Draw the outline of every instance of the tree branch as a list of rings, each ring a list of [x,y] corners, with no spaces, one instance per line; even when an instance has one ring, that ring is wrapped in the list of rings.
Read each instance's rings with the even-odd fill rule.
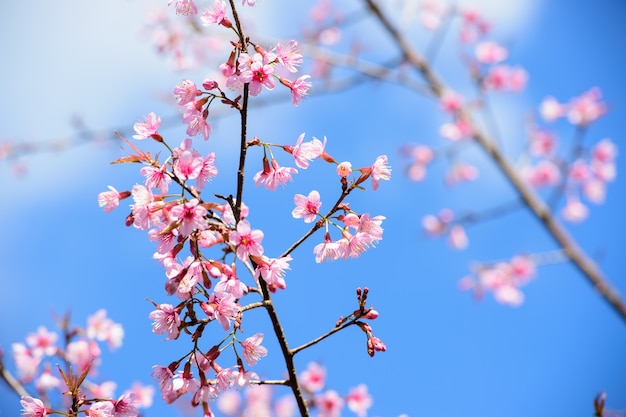
[[[466,107],[459,112],[459,117],[468,122],[472,127],[474,140],[492,159],[511,184],[527,207],[542,224],[552,237],[562,248],[567,256],[589,282],[621,317],[626,324],[626,305],[617,292],[609,283],[596,264],[578,245],[563,226],[554,217],[551,211],[535,192],[522,179],[515,170],[513,166],[488,137],[472,120],[470,110]],[[445,86],[426,61],[409,44],[373,0],[364,0],[367,5],[374,15],[397,44],[407,61],[419,71],[429,86],[435,97],[440,98],[445,90]]]

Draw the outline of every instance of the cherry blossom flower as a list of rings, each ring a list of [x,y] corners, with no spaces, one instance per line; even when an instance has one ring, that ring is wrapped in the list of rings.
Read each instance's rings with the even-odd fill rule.
[[[451,90],[447,90],[443,92],[440,98],[440,104],[443,110],[449,113],[453,114],[457,113],[462,109],[463,103],[463,98],[457,93]]]
[[[220,282],[217,283],[215,287],[215,292],[218,293],[228,292],[234,296],[238,299],[242,297],[248,290],[247,285],[240,280],[236,275],[232,269],[225,265],[223,266],[227,268],[221,276]]]
[[[475,46],[475,55],[478,61],[481,63],[490,65],[499,63],[503,61],[507,58],[508,54],[507,50],[495,42],[491,41],[487,41],[485,42],[481,42]]]
[[[199,204],[199,200],[195,198],[185,203],[176,205],[170,211],[170,215],[172,219],[180,222],[178,229],[182,236],[187,236],[191,234],[193,230],[203,230],[208,226],[204,218],[204,217],[207,212],[206,208]]]
[[[114,187],[108,185],[109,191],[99,193],[98,198],[98,203],[100,207],[102,207],[104,212],[110,212],[119,206],[120,199],[128,197],[130,195],[127,191],[122,193],[118,192]]]
[[[179,332],[179,328],[181,323],[178,309],[173,307],[171,304],[160,304],[156,310],[152,311],[149,315],[150,320],[154,320],[152,327],[152,331],[156,334],[163,334],[167,332],[167,338],[164,340],[173,340],[178,338]]]
[[[171,177],[167,174],[167,169],[166,165],[156,167],[151,165],[149,166],[145,166],[140,169],[140,174],[146,177],[145,184],[148,189],[152,189],[157,188],[162,194],[166,194],[168,191],[169,185],[172,181]]]
[[[218,24],[228,28],[232,27],[232,24],[229,20],[226,15],[226,2],[219,0],[215,0],[213,7],[209,10],[201,14],[201,20],[204,25]]]
[[[341,397],[336,391],[332,390],[328,390],[315,398],[315,402],[318,407],[318,417],[339,417],[341,414],[341,410],[344,405],[344,401]]]
[[[508,91],[517,92],[522,91],[525,87],[527,82],[528,76],[527,72],[523,68],[517,67],[512,67],[504,65],[499,65],[490,68],[483,80],[483,84],[485,88],[498,91]]]
[[[371,168],[372,187],[375,192],[379,186],[379,181],[384,180],[390,180],[391,174],[391,167],[387,165],[388,159],[386,155],[380,155],[375,161]]]
[[[303,61],[303,56],[299,53],[296,40],[291,40],[285,45],[278,42],[274,50],[276,54],[278,60],[289,72],[296,73],[297,71],[297,67],[301,65]]]
[[[595,87],[584,93],[580,96],[574,99],[569,103],[567,117],[569,122],[575,125],[581,126],[585,126],[596,120],[607,112],[607,108],[605,103],[600,101],[602,97],[601,89]]]
[[[574,223],[578,223],[584,220],[588,217],[589,210],[578,198],[574,197],[569,197],[566,203],[561,212],[561,214],[565,220]]]
[[[564,105],[560,104],[554,97],[548,96],[541,102],[539,111],[542,118],[547,122],[552,122],[565,115],[566,110]]]
[[[196,179],[196,184],[198,188],[203,189],[208,182],[218,174],[218,170],[215,164],[215,153],[213,152],[206,155],[202,161],[201,169]]]
[[[275,81],[273,76],[274,70],[273,66],[269,64],[266,60],[260,53],[256,53],[251,57],[247,53],[242,53],[239,58],[239,68],[240,72],[239,81],[245,84],[249,83],[249,92],[251,96],[258,96],[264,86],[267,90],[272,90],[275,86]]]
[[[290,269],[288,262],[292,260],[291,256],[288,255],[280,258],[269,258],[263,255],[257,266],[255,273],[255,279],[262,277],[270,289],[286,289],[286,284],[284,278],[285,271]]]
[[[531,155],[537,157],[547,157],[553,155],[557,147],[557,141],[554,135],[547,131],[539,129],[533,129],[530,134],[530,146],[529,150]]]
[[[37,328],[37,332],[27,335],[26,340],[27,344],[31,347],[33,356],[53,356],[57,351],[55,344],[58,338],[57,332],[48,331],[45,327],[41,326]]]
[[[116,348],[121,347],[123,335],[123,329],[121,324],[115,322],[107,317],[105,309],[101,309],[87,318],[87,323],[86,334],[88,338],[107,342],[110,348]]]
[[[292,175],[298,172],[295,168],[280,166],[275,159],[271,159],[271,165],[264,157],[263,164],[263,170],[256,173],[253,178],[256,186],[263,184],[267,189],[275,191],[279,185],[284,185],[288,182],[293,180]]]
[[[189,104],[183,116],[183,123],[186,123],[188,126],[186,132],[187,135],[191,136],[195,136],[201,134],[205,140],[208,140],[212,129],[211,125],[207,122],[205,113],[196,109],[193,104]]]
[[[52,374],[48,366],[46,366],[39,377],[35,381],[35,386],[37,390],[42,391],[46,391],[52,389],[60,389],[63,385],[63,381]]]
[[[25,383],[30,383],[38,372],[39,363],[40,365],[42,358],[40,355],[35,356],[32,351],[23,344],[19,343],[12,343],[12,352],[15,363],[21,379]]]
[[[141,383],[135,382],[131,387],[131,388],[125,392],[134,394],[134,404],[139,408],[150,408],[153,402],[154,392],[154,387],[150,385],[142,385]]]
[[[260,242],[263,240],[264,234],[261,230],[251,230],[250,224],[247,220],[243,220],[238,223],[236,231],[231,232],[229,238],[231,243],[236,246],[236,253],[239,259],[246,262],[250,256],[259,256],[263,255],[263,248]]]
[[[465,181],[472,181],[478,178],[479,173],[477,168],[471,165],[461,162],[456,162],[446,174],[445,179],[447,185],[454,185],[460,182]]]
[[[301,194],[296,194],[294,197],[294,202],[296,206],[291,213],[294,218],[303,218],[305,223],[310,223],[315,220],[322,204],[318,190],[312,190],[307,197]]]
[[[328,232],[326,232],[324,242],[319,244],[314,247],[313,252],[316,256],[315,261],[316,259],[317,264],[327,260],[336,260],[342,257],[343,253],[341,250],[338,242],[334,242],[332,241]]]
[[[292,81],[282,77],[278,78],[281,84],[287,87],[291,90],[291,96],[293,106],[298,106],[304,96],[308,95],[308,90],[311,88],[312,84],[306,81],[311,75],[304,75],[293,81]]]
[[[132,393],[125,393],[115,402],[114,407],[114,417],[137,417],[139,413],[137,408],[135,404],[136,402],[135,395]]]
[[[116,417],[115,408],[114,404],[110,401],[98,401],[93,403],[87,411],[87,415],[90,417]]]
[[[175,7],[176,13],[185,16],[189,16],[197,14],[197,8],[193,0],[169,0],[168,5],[169,7],[172,3],[176,2]]]
[[[172,389],[172,385],[174,376],[173,372],[167,367],[158,365],[154,365],[151,374],[153,378],[155,378],[159,386],[162,391],[167,391]]]
[[[173,91],[175,98],[177,102],[180,106],[184,106],[190,103],[194,102],[195,98],[201,93],[197,88],[196,84],[192,81],[188,79],[183,79],[182,83],[176,86]]]
[[[457,224],[451,227],[449,231],[448,244],[453,248],[458,250],[462,250],[468,247],[468,239],[464,229],[461,225]]]
[[[454,122],[444,124],[440,127],[439,132],[440,136],[451,141],[455,142],[466,139],[470,138],[473,133],[471,125],[466,121],[462,119],[459,119]]]
[[[186,150],[178,155],[174,164],[174,174],[180,179],[184,181],[197,178],[202,169],[203,163],[203,158],[198,154],[189,150]]]
[[[318,139],[314,137],[310,142],[302,142],[306,133],[302,133],[298,138],[295,146],[285,146],[284,148],[287,152],[291,153],[294,158],[296,165],[297,166],[302,169],[307,169],[310,161],[321,156],[324,152],[324,150],[327,140],[324,136],[324,142],[322,142]]]
[[[338,164],[336,171],[339,176],[343,178],[346,178],[352,174],[352,165],[349,161],[345,161],[343,162]]]
[[[265,357],[267,354],[267,349],[261,345],[264,337],[263,333],[257,333],[252,336],[245,339],[241,344],[243,351],[242,355],[247,364],[251,366],[255,365],[261,357]]]
[[[133,137],[135,139],[144,139],[156,136],[159,136],[157,131],[160,126],[161,122],[161,118],[157,116],[154,112],[150,112],[148,116],[144,118],[144,122],[139,122],[135,123],[133,127],[136,133]]]
[[[223,293],[219,294],[211,294],[208,303],[202,303],[201,307],[208,316],[217,320],[222,326],[225,331],[228,331],[230,327],[230,321],[235,319],[240,309],[239,305],[237,304],[237,300],[231,293]]]
[[[522,170],[522,174],[530,184],[536,187],[554,186],[554,185],[558,184],[561,179],[560,171],[554,162],[547,160],[542,160],[537,165],[526,167]]]
[[[365,384],[361,384],[356,387],[351,389],[349,393],[345,398],[347,405],[349,409],[360,417],[365,417],[367,414],[367,410],[372,406],[373,402],[372,397],[369,395],[367,387]]]
[[[45,416],[49,414],[49,410],[46,408],[41,400],[28,396],[22,396],[20,402],[22,407],[21,414],[22,417],[41,417]]]

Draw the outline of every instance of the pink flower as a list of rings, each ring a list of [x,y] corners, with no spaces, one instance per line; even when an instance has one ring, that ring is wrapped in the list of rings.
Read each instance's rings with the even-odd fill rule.
[[[450,123],[444,123],[439,130],[439,134],[444,138],[454,142],[469,138],[473,133],[471,125],[467,121],[459,119],[454,122]]]
[[[228,28],[232,27],[232,24],[229,20],[226,15],[226,2],[219,0],[215,0],[213,8],[201,14],[201,19],[204,25],[208,25],[215,24],[222,25]]]
[[[256,2],[256,0],[242,0],[242,5],[246,5],[246,4],[251,7],[254,7]]]
[[[559,168],[557,167],[555,163],[549,160],[543,160],[533,167],[526,167],[522,172],[522,174],[530,184],[536,187],[554,186],[559,183],[561,176]]]
[[[134,404],[139,408],[148,408],[152,405],[153,401],[154,393],[154,387],[150,385],[143,386],[141,383],[135,382],[131,387],[126,393],[132,393],[134,396]]]
[[[548,96],[541,102],[539,111],[542,117],[545,121],[550,122],[554,121],[559,118],[564,116],[565,112],[565,106],[561,105],[554,97]]]
[[[215,153],[213,152],[206,155],[202,162],[201,170],[196,179],[196,183],[199,189],[203,189],[208,182],[218,174],[218,170],[215,164]]]
[[[20,343],[12,343],[12,351],[15,363],[21,379],[25,383],[30,383],[38,372],[39,363],[40,364],[43,357],[33,355],[33,352],[24,345]]]
[[[35,356],[39,356],[43,355],[48,356],[53,356],[57,351],[55,344],[59,336],[54,332],[48,331],[45,327],[41,326],[37,328],[37,333],[32,333],[27,336],[26,339],[27,344],[32,347],[32,354]]]
[[[588,216],[588,207],[581,203],[579,199],[574,197],[567,198],[566,206],[562,209],[561,214],[565,220],[573,223],[577,223],[585,220]]]
[[[294,197],[294,201],[296,208],[292,212],[292,216],[295,218],[303,218],[305,223],[309,223],[313,222],[316,218],[322,203],[320,200],[320,196],[318,191],[312,190],[307,197],[301,194],[296,194]]]
[[[442,95],[440,99],[440,104],[443,110],[447,112],[452,114],[456,113],[460,111],[463,105],[463,99],[460,95],[455,92],[451,90],[446,90]]]
[[[144,122],[139,122],[135,123],[133,127],[136,133],[133,137],[135,139],[144,139],[149,138],[155,136],[159,136],[157,131],[161,123],[161,119],[154,112],[150,112],[148,116],[144,118]]]
[[[140,174],[146,177],[145,184],[148,189],[152,189],[157,188],[162,194],[166,194],[168,190],[169,185],[172,181],[171,177],[167,173],[167,169],[166,165],[164,165],[157,167],[151,165],[149,166],[145,166],[140,169]]]
[[[609,139],[604,139],[599,142],[594,147],[592,151],[592,156],[594,160],[605,163],[608,162],[612,162],[616,158],[617,154],[617,148],[613,142]]]
[[[175,7],[176,13],[181,15],[188,16],[197,14],[197,8],[193,1],[193,0],[169,0],[168,5],[169,6],[175,1],[176,3]]]
[[[98,196],[98,202],[99,206],[104,208],[103,211],[106,212],[110,212],[119,206],[119,202],[124,196],[117,191],[114,187],[108,185],[109,191],[101,192]]]
[[[528,77],[527,73],[523,68],[506,66],[507,65],[498,65],[490,68],[483,80],[484,88],[499,91],[507,91],[518,92],[524,89],[526,85]]]
[[[297,48],[297,43],[295,40],[291,40],[284,47],[281,43],[277,43],[275,50],[276,55],[279,62],[289,71],[293,73],[297,72],[297,66],[301,65],[303,61],[303,56],[299,52]]]
[[[174,173],[180,180],[185,181],[197,178],[199,175],[203,167],[203,158],[198,154],[189,150],[186,150],[179,154],[174,163]]]
[[[351,389],[346,398],[346,402],[349,409],[360,417],[365,417],[367,414],[367,410],[372,406],[373,402],[372,397],[368,394],[368,390],[366,384],[361,384],[356,387]]]
[[[379,156],[371,167],[372,185],[373,190],[376,191],[379,186],[379,181],[384,180],[390,180],[391,174],[391,166],[387,165],[388,159],[386,155]]]
[[[286,289],[286,284],[284,278],[285,271],[290,269],[288,262],[292,260],[291,256],[287,255],[286,257],[276,258],[269,258],[265,256],[262,257],[255,271],[255,278],[258,280],[261,276],[270,288]]]
[[[249,222],[246,220],[241,220],[237,226],[237,230],[230,233],[230,237],[229,238],[230,242],[236,246],[236,252],[239,259],[246,262],[250,256],[259,256],[263,255],[263,249],[261,242],[264,236],[263,232],[260,230],[251,230]]]
[[[187,135],[191,136],[195,136],[201,134],[207,141],[212,131],[211,125],[207,122],[206,117],[207,117],[203,112],[198,110],[191,104],[189,104],[183,116],[183,122],[188,125],[186,132]]]
[[[243,351],[243,357],[247,364],[251,366],[255,365],[261,357],[265,357],[267,354],[267,349],[260,345],[264,337],[263,333],[256,333],[256,334],[244,340],[241,344]]]
[[[20,402],[22,407],[21,414],[22,417],[42,417],[48,415],[48,409],[45,408],[43,402],[39,399],[28,396],[22,396]]]
[[[584,93],[580,96],[572,100],[569,104],[569,110],[567,116],[570,123],[580,126],[585,126],[596,120],[607,112],[607,108],[604,102],[600,102],[602,94],[599,88],[595,87]]]
[[[228,331],[230,327],[230,321],[235,319],[239,312],[240,308],[235,297],[229,293],[223,293],[221,294],[211,294],[208,303],[202,303],[201,307],[209,317],[216,319],[222,326],[225,331]]]
[[[256,173],[253,178],[256,186],[263,184],[266,189],[275,191],[279,185],[284,185],[288,182],[293,180],[292,175],[298,173],[295,168],[279,166],[278,162],[274,159],[271,160],[271,167],[266,158],[263,159],[263,170]]]
[[[479,173],[477,168],[471,165],[461,162],[456,162],[446,174],[445,180],[448,185],[454,185],[460,182],[465,181],[473,181],[478,177]]]
[[[173,340],[178,338],[179,332],[179,327],[181,323],[178,310],[170,304],[160,304],[156,309],[149,314],[149,318],[154,321],[152,327],[152,331],[156,334],[163,334],[167,332],[167,338],[164,340]]]
[[[323,154],[326,143],[326,136],[323,143],[315,137],[309,142],[302,143],[305,135],[303,132],[298,138],[295,146],[286,146],[285,150],[291,153],[295,160],[296,165],[300,168],[307,169],[309,165],[309,161],[319,157]]]
[[[106,309],[100,309],[94,315],[87,317],[87,326],[86,333],[88,338],[107,342],[111,348],[116,348],[122,345],[123,329],[121,325],[106,317]]]
[[[127,393],[119,397],[114,406],[114,417],[137,417],[139,413],[137,408],[135,405],[136,401],[134,393]]]
[[[530,134],[530,155],[538,157],[546,157],[551,155],[555,152],[557,145],[557,141],[553,134],[544,130],[537,129],[533,129]]]
[[[221,275],[220,282],[217,283],[214,291],[217,293],[222,293],[227,292],[233,295],[239,300],[248,290],[247,285],[240,281],[232,269],[226,265],[223,265],[224,269]]]
[[[304,371],[302,371],[299,379],[302,386],[306,391],[313,392],[311,393],[320,391],[324,388],[325,384],[326,376],[326,370],[322,366],[315,362],[311,362]]]
[[[190,235],[193,230],[206,230],[207,224],[204,217],[207,212],[206,208],[199,204],[199,200],[195,198],[185,203],[174,206],[170,211],[170,215],[172,219],[180,222],[178,229],[181,235],[186,236]]]
[[[341,410],[344,405],[344,401],[335,390],[327,390],[324,394],[320,395],[315,398],[315,402],[318,407],[318,417],[339,417],[341,414]]]
[[[155,365],[151,373],[152,377],[156,380],[159,386],[162,391],[167,391],[172,389],[172,382],[174,375],[172,371],[168,367],[157,365]]]
[[[507,50],[496,43],[491,41],[483,42],[476,45],[475,50],[475,55],[478,61],[484,64],[495,64],[499,63],[503,61],[507,58],[508,54]]]
[[[87,411],[87,415],[90,417],[116,417],[115,409],[114,404],[110,401],[99,401],[94,403],[93,403]]]
[[[263,87],[271,91],[275,86],[275,81],[273,76],[274,70],[273,66],[265,62],[265,60],[261,54],[257,53],[250,57],[247,53],[242,53],[239,58],[239,65],[240,73],[239,80],[245,84],[249,83],[249,91],[251,96],[255,96],[259,95]]]
[[[343,178],[346,178],[352,174],[352,165],[349,161],[345,161],[337,165],[336,171],[339,176]]]
[[[319,244],[314,247],[313,252],[316,256],[315,260],[318,263],[328,260],[334,261],[342,257],[343,253],[340,247],[338,242],[332,242],[328,232],[326,232],[324,242]]]
[[[293,81],[280,77],[280,82],[291,90],[291,97],[293,106],[298,106],[304,96],[308,95],[308,90],[311,88],[312,84],[304,80],[310,78],[310,75],[304,75]]]
[[[184,106],[190,103],[194,102],[195,99],[200,93],[195,84],[195,83],[188,79],[183,79],[182,84],[177,85],[173,90],[175,98],[177,102],[180,106]]]
[[[448,242],[451,247],[458,250],[462,250],[468,247],[468,239],[464,229],[462,226],[457,224],[451,227],[449,233]]]

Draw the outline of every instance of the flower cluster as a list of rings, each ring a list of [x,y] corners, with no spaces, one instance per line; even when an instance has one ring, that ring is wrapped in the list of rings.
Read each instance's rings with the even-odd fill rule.
[[[481,265],[475,268],[475,277],[469,276],[462,278],[459,283],[459,287],[463,290],[472,290],[476,298],[481,298],[486,291],[491,291],[498,302],[513,306],[518,306],[522,304],[524,300],[524,295],[519,288],[523,286],[533,277],[535,272],[535,264],[532,258],[528,256],[516,256],[507,262],[500,262],[493,265]]]
[[[122,415],[130,417],[138,416],[138,408],[151,407],[154,388],[136,383],[116,399],[114,393],[118,384],[112,381],[95,382],[94,378],[101,361],[101,342],[107,343],[112,350],[122,346],[123,330],[120,324],[108,318],[105,310],[101,309],[87,319],[87,325],[83,327],[69,327],[69,317],[65,317],[60,323],[63,343],[59,343],[59,334],[42,326],[26,337],[26,343],[13,343],[12,349],[20,385],[29,388],[31,385],[38,396],[23,395],[21,399],[23,417],[39,417],[54,413],[63,413],[50,407],[50,401],[58,399],[62,407],[76,413],[83,410],[93,416],[111,417]],[[59,367],[58,363],[66,363],[65,370]],[[72,394],[72,398],[63,394]]]

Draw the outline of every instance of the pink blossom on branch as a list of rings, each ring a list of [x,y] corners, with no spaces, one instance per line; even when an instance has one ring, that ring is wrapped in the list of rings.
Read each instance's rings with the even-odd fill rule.
[[[160,304],[156,309],[149,314],[149,318],[154,321],[152,327],[154,334],[163,334],[167,332],[167,338],[164,340],[173,340],[178,338],[179,332],[179,327],[181,323],[178,309],[173,307],[171,304]]]
[[[238,223],[236,231],[231,232],[229,237],[230,241],[236,248],[236,253],[238,258],[243,261],[247,261],[250,256],[259,256],[263,255],[263,248],[260,242],[263,240],[264,234],[261,230],[252,230],[250,224],[247,220],[243,220]]]
[[[247,364],[251,366],[255,365],[261,357],[265,357],[267,354],[267,349],[260,345],[264,337],[263,333],[256,333],[256,334],[246,339],[240,343],[243,349],[243,357]]]
[[[22,407],[21,414],[22,417],[43,417],[49,414],[50,410],[46,408],[41,400],[28,396],[22,396],[20,402]]]
[[[312,190],[307,197],[301,194],[296,194],[294,197],[294,202],[296,206],[291,213],[294,218],[302,218],[305,223],[310,223],[315,220],[322,204],[318,190]]]
[[[149,138],[151,137],[156,139],[157,137],[160,138],[160,136],[158,133],[158,129],[161,123],[161,118],[152,112],[145,117],[143,122],[139,122],[135,123],[133,127],[136,133],[133,137],[135,139],[140,139],[138,140]]]

